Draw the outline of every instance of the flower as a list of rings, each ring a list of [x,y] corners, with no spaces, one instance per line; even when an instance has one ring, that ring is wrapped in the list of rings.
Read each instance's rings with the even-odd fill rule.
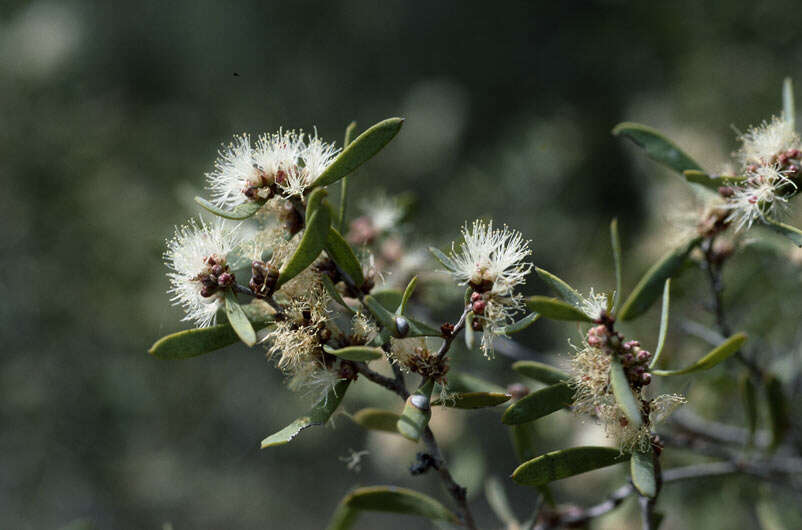
[[[483,330],[481,349],[488,358],[493,356],[493,343],[496,333],[506,325],[513,322],[513,316],[524,308],[522,295],[514,293],[516,287],[525,283],[526,277],[533,265],[523,260],[531,253],[528,240],[524,240],[520,232],[508,228],[494,229],[492,222],[486,223],[480,220],[475,220],[469,229],[467,224],[462,228],[463,240],[458,251],[452,243],[451,258],[454,263],[454,269],[449,271],[462,285],[468,284],[473,290],[470,300],[471,309],[476,317],[474,321],[474,329]]]
[[[601,320],[603,315],[605,314],[608,308],[608,296],[604,293],[596,293],[592,287],[587,298],[582,297],[582,306],[581,310],[589,317],[596,321]]]
[[[773,117],[770,122],[764,122],[759,126],[750,128],[746,133],[740,136],[742,147],[736,154],[738,158],[744,166],[773,164],[779,155],[790,150],[802,150],[802,142],[790,123],[777,117]]]
[[[784,213],[787,201],[787,192],[796,189],[796,184],[787,178],[777,165],[763,165],[752,169],[747,178],[741,185],[733,187],[726,201],[725,208],[730,211],[726,221],[735,222],[737,231],[743,228],[750,228],[755,221],[766,222],[768,218],[776,218]]]
[[[462,232],[464,241],[457,251],[452,243],[451,257],[457,267],[451,274],[463,284],[469,284],[478,292],[491,292],[500,296],[509,296],[515,287],[525,283],[525,278],[533,265],[522,260],[532,253],[528,247],[529,241],[523,239],[522,234],[505,226],[501,229],[493,229],[492,221],[488,223],[477,219],[469,229],[467,224],[463,227]]]
[[[260,135],[255,146],[251,145],[250,137],[246,134],[235,136],[234,141],[219,151],[214,171],[206,174],[207,188],[210,192],[214,203],[221,208],[232,208],[250,201],[264,201],[279,193],[286,198],[293,196],[302,197],[304,192],[331,163],[339,151],[333,145],[322,142],[316,135],[309,137],[308,144],[304,142],[305,134],[301,132],[280,130],[278,132]]]
[[[195,321],[199,327],[206,327],[215,321],[215,315],[222,302],[224,288],[233,283],[234,279],[226,262],[226,255],[239,244],[239,237],[235,229],[226,230],[222,221],[208,226],[201,218],[197,223],[193,218],[189,224],[176,228],[174,237],[167,242],[167,249],[164,255],[165,262],[170,270],[167,274],[171,284],[168,293],[173,294],[171,301],[183,307],[186,313],[184,321]]]

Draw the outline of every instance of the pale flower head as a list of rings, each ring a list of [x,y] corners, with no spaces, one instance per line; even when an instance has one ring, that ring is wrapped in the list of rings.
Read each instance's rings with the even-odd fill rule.
[[[173,295],[171,301],[183,307],[186,313],[184,321],[194,321],[200,327],[208,326],[214,322],[216,313],[221,304],[224,290],[235,278],[230,274],[225,256],[239,244],[239,236],[235,229],[226,229],[222,221],[208,225],[200,218],[198,222],[193,219],[186,225],[176,228],[174,237],[167,242],[167,249],[164,255],[165,262],[170,270],[167,275],[172,285],[168,292]]]
[[[234,137],[232,142],[220,150],[212,172],[206,174],[207,186],[213,202],[221,208],[232,208],[247,201],[244,191],[250,187],[258,185],[260,178],[259,170],[255,165],[254,152],[251,146],[250,138],[246,133]]]
[[[582,297],[582,305],[581,309],[586,315],[594,320],[600,320],[602,316],[606,313],[608,306],[608,298],[607,294],[601,292],[597,293],[591,287],[588,297]]]
[[[774,116],[769,122],[764,122],[759,126],[751,128],[739,138],[742,142],[742,147],[737,153],[738,158],[744,166],[753,165],[767,165],[775,162],[775,157],[784,152],[795,149],[802,149],[802,143],[791,123]]]
[[[520,232],[508,228],[494,229],[491,221],[487,223],[477,219],[470,227],[466,224],[462,229],[463,241],[458,248],[452,243],[451,257],[457,268],[451,274],[463,284],[469,284],[479,292],[489,291],[496,295],[503,296],[511,295],[515,287],[524,284],[526,277],[533,265],[523,260],[531,254],[529,241],[525,240]]]
[[[340,150],[332,144],[326,143],[319,139],[316,130],[314,136],[308,135],[309,140],[301,153],[302,164],[297,173],[284,184],[280,184],[287,196],[296,195],[300,197],[303,193],[331,164],[338,154]]]
[[[286,189],[293,186],[301,177],[301,169],[298,164],[305,147],[303,141],[303,133],[297,133],[293,130],[289,131],[280,130],[275,133],[261,135],[254,150],[254,157],[255,163],[264,176],[264,185],[270,185],[274,183],[282,189]],[[269,198],[269,190],[260,190],[260,198]]]
[[[776,165],[764,165],[754,169],[743,184],[733,187],[731,195],[727,198],[725,208],[731,211],[726,221],[735,223],[736,230],[747,229],[755,222],[766,222],[768,218],[777,218],[785,213],[787,200],[786,195],[789,190],[795,189],[796,185],[783,174]]]

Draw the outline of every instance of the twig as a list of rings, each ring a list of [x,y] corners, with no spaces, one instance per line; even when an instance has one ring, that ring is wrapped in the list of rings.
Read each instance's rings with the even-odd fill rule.
[[[465,527],[470,530],[478,530],[467,502],[467,489],[455,482],[447,466],[431,429],[427,426],[423,433],[422,440],[426,447],[427,451],[435,461],[435,467],[449,493],[454,499],[460,509]]]

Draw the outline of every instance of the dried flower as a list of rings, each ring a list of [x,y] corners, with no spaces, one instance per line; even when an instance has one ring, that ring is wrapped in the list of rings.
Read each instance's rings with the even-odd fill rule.
[[[774,116],[770,122],[764,122],[759,126],[751,128],[739,138],[742,142],[742,147],[736,154],[738,159],[745,167],[751,165],[767,165],[775,163],[780,154],[790,150],[802,150],[802,142],[790,122]]]

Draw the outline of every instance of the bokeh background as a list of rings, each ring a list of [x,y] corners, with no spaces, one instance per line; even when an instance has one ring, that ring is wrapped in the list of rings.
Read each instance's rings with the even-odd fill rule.
[[[621,1],[561,2],[400,1],[282,2],[5,0],[0,5],[0,264],[2,350],[0,370],[0,528],[59,528],[70,523],[105,529],[152,528],[322,528],[342,495],[357,485],[389,483],[419,488],[449,502],[434,476],[412,477],[406,472],[416,448],[387,436],[367,435],[342,415],[332,428],[309,429],[290,445],[260,452],[259,441],[290,421],[308,405],[289,390],[261,351],[238,347],[183,362],[158,361],[146,353],[155,338],[183,328],[178,310],[168,305],[161,253],[173,226],[198,213],[193,203],[219,147],[235,133],[316,127],[322,137],[340,142],[345,125],[355,119],[363,128],[390,115],[407,118],[400,136],[352,181],[356,203],[374,194],[410,192],[415,199],[407,235],[411,244],[448,244],[465,220],[487,215],[521,230],[533,240],[536,262],[583,288],[613,286],[606,224],[617,215],[623,232],[629,286],[662,251],[673,226],[664,219],[685,193],[676,180],[609,132],[618,121],[639,121],[661,128],[708,167],[723,167],[739,131],[778,112],[782,77],[799,76],[802,47],[794,2],[764,1],[629,3]],[[459,475],[470,487],[481,528],[498,527],[480,491],[487,475],[501,477],[523,519],[535,495],[505,479],[516,463],[497,411],[435,415],[435,426]],[[749,528],[762,523],[755,499],[770,497],[779,520],[798,521],[793,499],[733,477],[667,489],[661,503],[668,515],[665,528]],[[624,479],[623,470],[610,470],[560,484],[557,500],[595,502]],[[799,273],[787,258],[748,257],[750,278],[799,293]],[[599,436],[592,427],[577,434],[576,420],[560,412],[540,425],[543,451]],[[541,322],[519,339],[537,352],[565,352],[576,328]],[[744,421],[728,400],[733,374],[722,369],[707,380],[722,393],[699,389],[703,411]],[[491,362],[458,351],[455,365],[504,385],[515,380],[504,355]],[[425,521],[370,515],[359,528],[428,528]],[[392,398],[362,387],[344,402],[349,412],[371,403],[393,404]],[[596,522],[596,528],[624,528],[637,522],[632,500],[618,513]],[[788,298],[770,297],[763,287],[763,306],[770,315],[800,316]],[[357,474],[341,460],[351,451],[369,450]],[[753,316],[757,304],[733,300],[736,321]],[[692,275],[675,288],[692,299],[700,279]],[[654,310],[637,330],[656,335]],[[774,353],[791,339],[778,331]],[[709,323],[697,299],[687,305]],[[528,292],[545,292],[545,286],[532,279]],[[705,347],[689,339],[689,357]],[[738,295],[751,298],[748,281]],[[448,318],[454,310],[434,308]]]

